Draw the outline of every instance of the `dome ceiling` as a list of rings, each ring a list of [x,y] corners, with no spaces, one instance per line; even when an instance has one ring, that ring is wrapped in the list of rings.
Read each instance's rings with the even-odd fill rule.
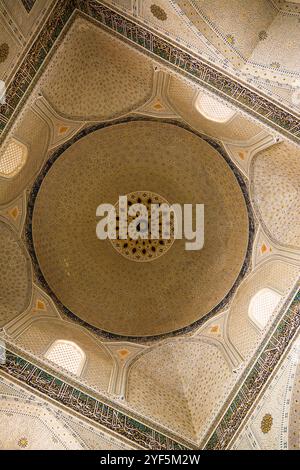
[[[4,178],[0,179],[0,243],[3,253],[0,286],[0,325],[8,352],[1,370],[19,381],[11,387],[0,382],[3,410],[9,397],[24,397],[22,382],[32,389],[31,402],[39,389],[53,408],[48,418],[62,423],[76,433],[80,445],[100,449],[133,447],[161,450],[196,448],[234,448],[236,438],[256,434],[255,448],[274,447],[274,435],[281,447],[293,447],[288,438],[298,426],[296,413],[287,421],[295,399],[291,379],[286,403],[278,410],[278,399],[283,394],[282,379],[293,375],[288,365],[277,388],[272,379],[272,401],[265,391],[272,372],[292,358],[299,324],[299,233],[297,222],[298,148],[278,136],[277,131],[299,142],[299,120],[274,105],[288,100],[289,85],[298,74],[297,55],[297,25],[300,7],[280,0],[232,0],[230,8],[218,0],[112,0],[113,8],[106,6],[109,1],[81,0],[52,4],[39,24],[35,6],[29,16],[35,24],[35,32],[19,27],[25,38],[17,64],[11,58],[17,55],[4,30],[1,41],[9,45],[8,57],[0,65],[7,75],[13,67],[14,75],[9,82],[6,105],[1,107],[0,132],[4,144],[1,154]],[[185,252],[184,241],[171,239],[169,243],[97,240],[96,207],[106,201],[118,207],[119,194],[128,194],[130,202],[154,200],[205,205],[205,246],[200,252]],[[9,416],[10,428],[18,430],[4,446],[23,448],[41,447],[39,436],[21,431],[41,415],[33,408],[31,417]],[[18,148],[6,147],[6,142],[22,143],[27,156],[19,167]],[[9,0],[3,0],[3,20],[11,30]],[[89,429],[73,422],[74,412],[89,420]],[[266,434],[261,426],[266,416],[272,418],[272,431]],[[58,447],[47,434],[44,446]],[[258,92],[272,97],[272,102],[259,98]],[[44,6],[50,6],[53,0],[36,0]],[[268,118],[276,133],[264,126]],[[60,413],[62,403],[71,420]],[[95,436],[100,425],[102,442]],[[281,100],[274,95],[280,85]],[[253,367],[247,375],[249,359]]]
[[[115,334],[129,336],[150,336],[164,334],[187,326],[203,317],[222,301],[234,284],[244,262],[248,244],[248,216],[244,197],[234,174],[221,155],[207,143],[193,133],[172,124],[142,121],[134,121],[111,126],[94,131],[71,145],[54,163],[44,178],[35,202],[32,227],[34,247],[40,268],[48,285],[60,302],[83,321],[99,329]],[[171,247],[150,263],[137,263],[127,258],[115,249],[109,240],[101,241],[96,237],[96,209],[101,202],[115,204],[120,195],[137,192],[158,194],[170,203],[180,203],[205,204],[205,247],[199,251],[185,251],[184,240],[175,240]]]

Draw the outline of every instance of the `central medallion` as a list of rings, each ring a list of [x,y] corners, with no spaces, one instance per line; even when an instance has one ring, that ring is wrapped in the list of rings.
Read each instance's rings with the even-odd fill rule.
[[[122,227],[122,221],[119,215],[124,209],[119,207],[119,200],[115,205],[117,217],[116,232],[117,238],[110,241],[117,252],[128,259],[138,262],[147,262],[155,260],[165,254],[171,247],[174,242],[174,214],[171,212],[168,224],[168,232],[164,232],[162,219],[164,215],[163,205],[170,206],[167,200],[156,193],[148,191],[137,191],[127,194],[127,199],[128,209],[135,204],[137,206],[142,205],[147,211],[147,217],[138,217],[127,215],[126,220],[127,227],[136,220],[136,230],[139,235],[137,239],[132,238],[128,235],[126,239],[121,239],[120,234]],[[155,205],[162,207],[158,221],[157,220],[158,228],[157,226],[158,237],[152,233],[152,226],[153,228],[151,209]]]

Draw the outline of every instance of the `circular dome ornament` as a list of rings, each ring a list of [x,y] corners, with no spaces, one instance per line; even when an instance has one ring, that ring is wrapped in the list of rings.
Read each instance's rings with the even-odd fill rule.
[[[148,191],[136,191],[127,195],[128,209],[135,204],[137,208],[140,206],[140,212],[144,207],[147,213],[147,217],[139,216],[137,217],[129,215],[125,216],[126,224],[125,228],[127,233],[127,227],[136,222],[136,232],[139,233],[137,240],[128,235],[126,239],[121,239],[120,235],[120,231],[122,227],[122,220],[120,220],[121,208],[118,201],[115,206],[117,218],[116,223],[116,239],[110,240],[116,251],[126,258],[133,261],[140,262],[147,262],[152,261],[165,254],[171,247],[174,242],[174,215],[171,211],[169,220],[166,220],[166,224],[163,223],[163,216],[167,216],[167,212],[163,208],[157,221],[158,238],[151,231],[156,225],[156,221],[151,223],[152,219],[151,208],[155,205],[159,206],[164,205],[170,206],[166,199],[155,193]],[[115,223],[111,219],[110,224]]]
[[[4,63],[7,58],[9,53],[9,45],[6,43],[2,43],[0,46],[0,63]]]
[[[219,152],[197,135],[176,125],[168,123],[137,120],[101,127],[76,140],[69,147],[54,155],[50,165],[43,170],[34,188],[30,202],[30,245],[39,278],[58,305],[73,318],[77,318],[96,332],[127,337],[150,337],[166,334],[189,327],[217,308],[232,291],[232,286],[240,280],[249,244],[249,222],[246,202],[238,180],[229,165]],[[157,196],[159,203],[169,201],[182,207],[186,204],[205,204],[205,242],[202,250],[190,251],[185,249],[187,234],[172,244],[172,239],[156,262],[130,262],[128,246],[113,247],[110,239],[101,240],[97,235],[99,220],[96,209],[103,204],[115,207],[120,195],[127,195],[130,203],[142,196],[144,201]],[[144,259],[153,260],[151,244],[142,245],[142,236],[138,244]],[[139,229],[146,230],[144,221]]]

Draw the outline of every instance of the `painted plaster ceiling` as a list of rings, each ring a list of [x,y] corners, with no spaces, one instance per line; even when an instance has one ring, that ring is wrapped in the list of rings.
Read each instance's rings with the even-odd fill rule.
[[[300,69],[298,65],[299,47],[299,33],[300,5],[296,2],[286,2],[282,0],[252,0],[251,2],[242,0],[108,0],[110,4],[119,8],[153,28],[168,36],[171,41],[181,44],[197,55],[223,68],[229,73],[241,79],[257,89],[283,104],[294,107],[296,112],[299,112],[298,103],[293,99],[299,86]]]
[[[35,203],[33,218],[33,238],[39,264],[47,282],[62,303],[83,320],[103,330],[122,335],[133,336],[158,335],[182,328],[200,319],[222,301],[233,285],[242,267],[248,244],[248,216],[243,194],[233,173],[223,158],[208,144],[194,134],[174,125],[150,122],[131,122],[98,130],[76,142],[58,158],[44,178]],[[99,241],[95,234],[96,220],[95,215],[98,205],[104,203],[116,204],[119,196],[139,190],[158,193],[171,203],[205,204],[205,247],[199,251],[185,251],[184,240],[176,240],[167,252],[150,263],[137,263],[125,258],[113,248],[110,241]]]
[[[74,1],[58,0],[43,28],[40,23],[54,3],[46,0],[1,1],[0,77],[8,82],[7,104],[0,106],[0,231],[0,249],[4,254],[0,268],[0,338],[5,340],[8,355],[0,373],[25,382],[32,392],[41,391],[46,401],[28,399],[23,389],[19,403],[11,397],[16,386],[0,383],[1,413],[6,427],[0,435],[0,446],[8,448],[126,448],[130,440],[134,447],[152,449],[227,448],[249,416],[249,411],[288,347],[299,324],[299,179],[299,148],[284,138],[288,121],[296,144],[299,139],[298,124],[272,108],[271,100],[261,105],[254,88],[290,105],[293,79],[298,76],[298,5],[280,0],[247,2],[131,0],[108,1],[76,0],[79,11],[74,15]],[[118,252],[109,241],[101,242],[96,238],[96,207],[102,202],[116,203],[120,194],[141,192],[172,202],[205,203],[205,246],[200,252],[188,253],[178,240],[150,263],[138,263],[124,255],[124,245]],[[298,447],[299,414],[295,408],[299,372],[294,384],[289,380],[289,392],[293,397],[290,424],[287,419],[288,408],[282,409],[283,391],[268,399],[238,445],[267,448],[287,444],[287,433],[291,433],[291,446]],[[186,51],[217,67],[213,70],[198,64],[199,78],[187,74],[181,59],[173,66],[174,55]],[[151,52],[139,26],[135,45],[124,31],[125,17],[156,33],[155,47]],[[255,298],[260,306],[269,295],[276,297],[276,310],[264,306],[254,319],[248,314]],[[157,40],[161,36],[182,47],[181,52]],[[171,51],[169,63],[161,58],[161,47]],[[107,5],[123,9],[118,21]],[[247,82],[252,87],[250,95],[239,87]],[[264,119],[274,112],[277,126]],[[239,78],[239,85],[227,80],[227,74]],[[234,90],[226,102],[223,89]],[[250,360],[253,365],[248,377],[245,366]],[[79,366],[72,352],[79,351]],[[249,110],[242,103],[247,94]],[[86,422],[73,419],[79,413]],[[232,13],[233,3],[240,20]],[[222,77],[214,71],[220,66]]]

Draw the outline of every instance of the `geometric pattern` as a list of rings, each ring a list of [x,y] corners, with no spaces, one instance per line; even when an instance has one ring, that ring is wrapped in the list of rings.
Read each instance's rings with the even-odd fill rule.
[[[0,154],[0,176],[11,177],[15,175],[15,174],[19,172],[21,168],[25,163],[27,155],[27,149],[25,146],[14,139],[11,139],[9,143],[4,152]]]
[[[272,315],[274,311],[279,303],[281,299],[281,295],[272,289],[264,288],[255,294],[252,298],[250,302],[249,309],[249,316],[261,330],[267,325],[269,319]]]
[[[49,360],[68,371],[74,374],[79,376],[81,372],[84,365],[85,359],[85,355],[83,351],[74,343],[68,341],[58,340],[50,346],[49,350],[46,352],[45,357]]]

